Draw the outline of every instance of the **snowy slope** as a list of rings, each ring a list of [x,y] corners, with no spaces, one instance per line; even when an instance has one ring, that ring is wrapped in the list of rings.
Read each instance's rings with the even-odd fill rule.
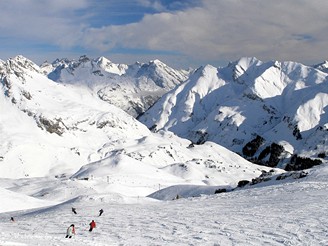
[[[170,67],[158,60],[150,61],[149,63],[143,64],[137,62],[131,65],[120,64],[116,64],[104,57],[100,57],[96,59],[91,59],[85,56],[81,56],[78,60],[71,60],[63,59],[54,61],[52,64],[46,63],[41,65],[42,72],[47,75],[52,80],[65,84],[78,84],[87,86],[103,100],[108,102],[122,109],[135,117],[142,113],[146,110],[165,93],[174,88],[174,87],[187,79],[188,72],[183,70],[176,70]]]
[[[2,64],[1,69],[3,87],[0,95],[1,105],[1,129],[1,177],[43,176],[52,173],[71,171],[76,169],[93,159],[92,155],[105,143],[110,140],[115,140],[126,136],[127,130],[131,138],[143,136],[148,134],[148,130],[134,119],[121,110],[101,100],[88,88],[81,86],[64,85],[53,82],[43,75],[35,64],[23,57],[19,56]]]
[[[328,138],[327,131],[327,117],[326,108],[328,104],[328,92],[327,88],[328,78],[325,72],[293,62],[263,62],[253,58],[243,58],[220,69],[209,65],[200,68],[193,73],[187,81],[165,95],[139,119],[143,123],[149,128],[155,131],[162,129],[171,131],[178,135],[189,139],[196,143],[202,143],[209,140],[220,144],[233,151],[252,159],[261,157],[260,161],[273,166],[279,165],[284,166],[293,154],[315,158],[320,154],[328,151],[326,144]],[[261,140],[256,149],[247,151],[247,144],[256,139],[258,135]],[[277,153],[272,153],[273,146],[283,147],[283,150]],[[275,158],[269,157],[277,154],[280,159],[286,159],[278,163]]]
[[[98,178],[103,181],[126,187],[122,193],[126,195],[140,195],[144,196],[158,189],[158,185],[162,188],[173,185],[180,184],[209,185],[217,185],[235,187],[240,180],[249,180],[260,175],[262,170],[270,170],[268,169],[263,169],[259,166],[251,164],[239,156],[218,145],[209,142],[204,145],[188,148],[190,142],[179,138],[173,135],[165,134],[161,136],[151,136],[136,140],[122,143],[119,145],[109,145],[99,151],[105,158],[99,161],[91,163],[82,167],[72,178],[82,179],[90,177]],[[138,190],[145,190],[147,187],[147,193],[139,193]]]
[[[225,126],[225,136],[228,140],[244,130],[254,130],[273,139],[279,139],[283,135],[279,130],[284,129],[285,138],[279,142],[291,153],[304,144],[313,144],[314,137],[325,148],[322,137],[323,127],[305,141],[303,137],[317,122],[324,123],[326,74],[295,63],[264,63],[255,59],[243,59],[225,68],[215,68],[209,65],[199,69],[184,83],[165,96],[157,112],[163,115],[163,120],[154,125],[156,114],[151,114],[153,133],[144,125],[119,108],[100,99],[93,83],[59,83],[49,79],[42,68],[20,55],[7,61],[0,61],[0,79],[1,83],[0,104],[0,245],[216,245],[327,245],[327,207],[322,205],[327,198],[328,163],[309,169],[306,177],[297,180],[295,174],[253,164],[222,146],[208,140],[210,135],[203,134],[203,144],[197,145],[164,129],[175,128],[190,137],[195,130],[206,128]],[[128,73],[124,66],[109,66],[108,61],[104,60],[100,63],[118,77]],[[65,238],[66,229],[73,222],[76,226],[77,235],[70,239]],[[274,116],[265,128],[259,127],[258,121],[267,114]],[[287,136],[300,136],[289,132],[296,122],[302,138],[292,140]],[[91,234],[88,230],[88,225],[93,218],[97,223],[97,227]],[[236,188],[240,181],[252,181],[253,185]],[[295,111],[295,118],[286,118],[280,114],[283,109],[285,114]],[[265,181],[255,185],[256,178],[263,175]],[[297,102],[302,100],[295,96],[302,96],[304,103],[297,108]],[[99,218],[98,209],[104,209],[104,214]],[[183,116],[181,123],[179,117],[173,119],[170,115]],[[71,212],[72,206],[78,210],[76,215]],[[277,74],[282,78],[279,84],[276,79]],[[308,115],[319,118],[309,120]],[[15,217],[15,222],[10,222],[10,217]],[[289,71],[288,76],[280,71]],[[322,90],[316,94],[317,86]],[[226,192],[214,194],[217,190]],[[253,134],[246,132],[243,137]],[[270,75],[270,81],[264,74]]]
[[[0,188],[0,195],[2,199],[1,202],[0,212],[2,213],[3,212],[12,211],[29,209],[39,207],[50,206],[56,204],[55,202],[48,201],[40,199],[35,198],[27,195],[22,194],[8,190],[9,189]]]
[[[160,201],[142,197],[126,198],[110,195],[104,196],[86,195],[49,207],[24,211],[13,211],[0,214],[0,245],[7,245],[134,245],[249,245],[253,246],[272,245],[328,245],[327,235],[328,209],[323,204],[327,199],[327,166],[322,166],[313,169],[308,177],[295,181],[280,182],[270,186],[264,185],[249,189],[241,189],[237,191],[193,198],[182,198],[178,200]],[[66,228],[72,223],[76,226],[76,235],[71,239],[65,239]],[[92,219],[96,221],[97,226],[90,234],[88,225]],[[100,218],[97,212],[101,209],[105,211]],[[71,212],[72,206],[77,209],[76,215]],[[15,218],[15,222],[10,222],[11,215]],[[1,198],[10,199],[9,195]]]
[[[0,96],[1,108],[0,130],[1,142],[0,154],[1,158],[0,176],[6,178],[44,177],[70,178],[80,180],[92,178],[100,181],[105,185],[112,183],[110,191],[130,196],[135,195],[145,196],[157,190],[160,184],[163,188],[171,185],[184,184],[211,185],[223,185],[235,187],[240,180],[250,180],[260,175],[262,171],[270,169],[254,165],[237,155],[214,143],[209,142],[201,146],[192,146],[189,140],[182,139],[169,132],[151,133],[145,126],[122,110],[100,99],[94,91],[83,85],[57,83],[47,78],[38,66],[21,55],[2,63],[1,67],[3,84]]]

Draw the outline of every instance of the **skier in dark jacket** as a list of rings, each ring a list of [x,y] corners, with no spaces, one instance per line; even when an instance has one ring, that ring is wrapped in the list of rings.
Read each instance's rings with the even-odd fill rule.
[[[72,207],[72,211],[75,215],[76,213],[77,215],[76,208]]]
[[[105,210],[101,209],[99,211],[99,216],[101,216],[104,211]]]
[[[89,228],[90,233],[95,227],[96,229],[96,223],[93,219],[90,224],[89,223],[90,226],[90,230]]]

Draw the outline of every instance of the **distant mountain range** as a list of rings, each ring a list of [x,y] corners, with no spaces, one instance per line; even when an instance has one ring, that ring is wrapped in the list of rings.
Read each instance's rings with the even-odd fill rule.
[[[164,94],[187,79],[190,72],[183,70],[176,70],[170,67],[158,60],[151,61],[144,64],[137,62],[131,65],[121,64],[116,64],[104,57],[100,57],[96,59],[91,59],[85,56],[81,56],[78,60],[71,60],[65,59],[57,60],[52,63],[43,63],[40,68],[46,76],[51,80],[65,84],[77,84],[87,86],[103,100],[108,102],[124,110],[131,115],[135,117],[143,113],[159,99]]]
[[[326,62],[312,67],[293,62],[263,62],[253,58],[243,58],[220,69],[207,65],[192,71],[176,70],[157,60],[145,64],[137,63],[132,65],[116,64],[103,57],[93,59],[83,56],[78,60],[61,59],[39,66],[21,55],[5,61],[0,61],[0,79],[1,83],[0,104],[0,177],[70,176],[81,180],[92,175],[103,177],[114,174],[135,175],[141,183],[145,176],[153,178],[155,185],[160,179],[163,184],[187,183],[235,186],[239,180],[255,178],[268,168],[252,164],[243,158],[262,165],[293,170],[303,169],[318,164],[326,157],[327,149],[327,71]]]
[[[222,68],[217,68],[209,65],[199,68],[183,83],[162,97],[155,105],[138,119],[153,131],[164,130],[169,130],[181,137],[189,139],[196,144],[201,144],[207,141],[213,141],[235,152],[256,163],[269,166],[290,169],[303,169],[321,163],[320,158],[325,158],[328,150],[328,85],[327,62],[312,67],[293,62],[281,62],[275,61],[263,62],[255,58],[243,58]]]
[[[269,168],[254,165],[238,155],[219,145],[210,142],[194,147],[190,141],[179,137],[170,132],[160,131],[154,134],[144,125],[123,110],[103,99],[103,95],[98,91],[107,90],[120,99],[116,104],[121,105],[123,109],[127,109],[126,104],[131,92],[137,97],[140,93],[158,96],[181,82],[178,78],[187,76],[174,71],[159,61],[131,66],[104,64],[105,58],[94,60],[83,57],[78,61],[56,60],[55,65],[45,64],[39,66],[21,55],[5,61],[0,61],[0,79],[1,83],[0,106],[0,178],[47,177],[82,179],[94,178],[105,183],[112,182],[120,192],[128,193],[132,186],[135,190],[142,186],[143,195],[147,195],[157,190],[159,184],[163,187],[180,184],[211,185],[235,187],[240,180],[256,178]],[[120,74],[107,72],[102,67],[111,68]],[[147,85],[147,73],[150,73]],[[162,75],[170,71],[170,75]]]

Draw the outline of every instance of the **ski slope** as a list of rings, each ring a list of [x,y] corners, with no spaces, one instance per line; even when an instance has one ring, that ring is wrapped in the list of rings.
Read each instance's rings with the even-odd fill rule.
[[[19,211],[8,211],[0,214],[0,245],[91,245],[95,246],[106,245],[250,245],[328,245],[328,208],[325,204],[328,198],[327,165],[323,165],[313,169],[306,178],[295,180],[286,180],[279,182],[263,183],[257,186],[214,195],[202,195],[198,197],[183,198],[176,200],[157,200],[145,197],[129,197],[111,193],[92,195],[82,195],[50,207],[31,210]],[[76,236],[70,240],[65,238],[66,228],[73,223],[76,227]],[[97,222],[97,228],[92,232],[88,232],[88,225],[93,218]],[[106,212],[98,218],[98,212],[102,208]],[[77,211],[76,215],[71,212],[71,207],[76,207]],[[15,217],[15,222],[10,221],[11,216]]]

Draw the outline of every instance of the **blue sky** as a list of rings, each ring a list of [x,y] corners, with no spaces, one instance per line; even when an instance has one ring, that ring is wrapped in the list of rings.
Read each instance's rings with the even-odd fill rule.
[[[318,63],[328,59],[327,49],[328,43],[328,1],[323,0],[204,0],[39,0],[2,0],[0,4],[0,59],[5,60],[11,57],[21,54],[39,64],[46,60],[50,62],[58,58],[78,59],[79,55],[87,55],[92,58],[104,56],[116,63],[130,64],[137,61],[144,62],[158,58],[172,67],[180,68],[195,67],[208,64],[223,66],[244,56],[256,57],[262,60],[298,61],[307,64]]]

